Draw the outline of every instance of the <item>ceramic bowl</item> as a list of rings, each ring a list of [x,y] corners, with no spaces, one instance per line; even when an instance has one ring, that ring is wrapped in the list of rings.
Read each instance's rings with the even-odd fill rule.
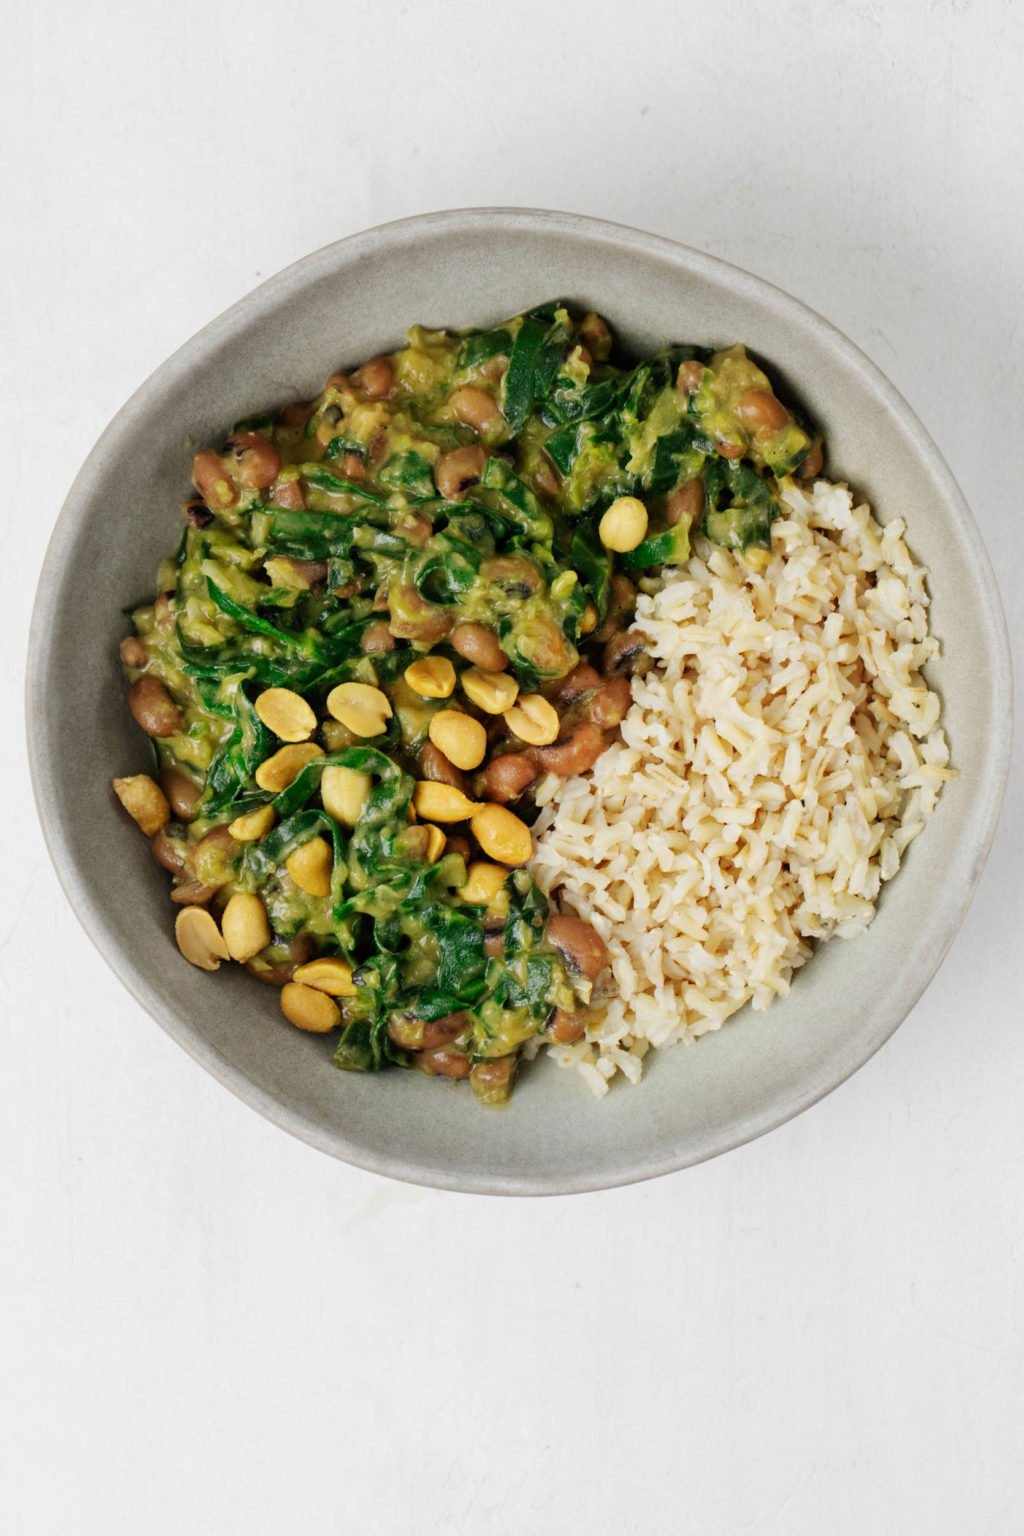
[[[682,1168],[748,1141],[808,1107],[854,1072],[888,1038],[925,988],[961,923],[989,846],[1009,759],[1010,707],[1008,647],[993,575],[977,528],[942,458],[909,407],[870,361],[826,321],[772,286],[710,257],[645,233],[579,217],[522,210],[477,210],[425,216],[367,231],[317,252],[270,280],[189,341],[140,388],[102,435],[71,490],[54,532],[39,589],[31,634],[28,715],[35,788],[47,841],[66,893],[91,938],[142,1006],[218,1080],[277,1124],[333,1155],[389,1176],[452,1189],[500,1193],[566,1193],[622,1184]],[[147,769],[149,747],[128,714],[116,660],[124,607],[151,592],[157,561],[176,541],[189,476],[190,446],[218,439],[230,423],[266,405],[311,396],[335,368],[397,345],[410,324],[484,326],[556,295],[604,313],[632,351],[676,341],[746,342],[825,429],[830,471],[870,497],[881,520],[904,516],[911,547],[931,571],[932,623],[944,649],[932,671],[960,778],[949,784],[865,937],[825,945],[797,977],[790,997],[765,1014],[745,1012],[696,1046],[650,1056],[641,1087],[618,1083],[604,1101],[595,1100],[575,1076],[541,1060],[525,1071],[509,1108],[486,1113],[464,1089],[396,1070],[379,1076],[342,1074],[331,1065],[331,1043],[283,1025],[274,994],[232,967],[210,977],[184,963],[174,944],[167,881],[110,792],[111,777]]]

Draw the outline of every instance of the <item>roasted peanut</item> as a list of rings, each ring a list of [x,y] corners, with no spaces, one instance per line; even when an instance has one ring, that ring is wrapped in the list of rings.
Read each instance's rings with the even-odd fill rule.
[[[234,840],[242,842],[257,842],[270,831],[275,821],[275,813],[271,805],[267,804],[240,816],[230,823],[228,829]]]
[[[293,690],[282,687],[272,687],[263,691],[255,701],[256,713],[265,726],[283,741],[294,743],[306,741],[316,728],[317,718],[312,708],[302,696]]]
[[[466,904],[493,907],[496,898],[503,888],[508,877],[508,869],[500,865],[481,861],[474,861],[468,866],[466,882],[456,892],[459,900]]]
[[[429,780],[416,782],[413,797],[413,805],[418,816],[435,823],[447,824],[461,822],[471,817],[478,808],[462,791],[448,784]]]
[[[471,702],[486,713],[493,715],[503,714],[512,707],[519,692],[519,685],[515,678],[506,672],[489,672],[474,666],[464,671],[460,680],[463,691]]]
[[[337,685],[329,694],[326,703],[330,714],[360,738],[371,738],[382,734],[386,729],[386,722],[392,718],[392,708],[386,694],[376,687],[356,682],[348,682]]]
[[[153,837],[167,825],[171,816],[168,800],[159,785],[148,775],[141,774],[123,778],[115,778],[112,782],[115,793],[124,808],[146,836]]]
[[[289,786],[308,763],[324,755],[323,749],[314,743],[304,742],[284,746],[260,764],[255,773],[255,781],[260,788],[274,794],[279,793]]]
[[[260,898],[254,894],[236,892],[230,898],[221,917],[221,927],[223,938],[231,958],[241,964],[250,960],[271,942],[271,933],[265,909]]]
[[[294,979],[297,983],[309,986],[335,997],[353,997],[357,995],[357,989],[352,978],[352,970],[348,964],[340,959],[332,957],[323,957],[308,962],[297,967],[294,972]]]
[[[372,787],[372,779],[370,775],[339,765],[330,765],[323,770],[320,783],[321,799],[325,810],[342,825],[350,829],[355,827]]]
[[[515,705],[504,713],[504,721],[519,739],[531,745],[548,745],[557,739],[560,727],[559,715],[548,700],[539,694],[520,695]]]
[[[422,697],[443,699],[451,696],[454,691],[456,683],[456,674],[453,664],[445,657],[432,655],[416,659],[404,672],[405,680],[414,691]]]
[[[440,710],[431,717],[428,730],[431,742],[460,770],[467,771],[478,767],[483,760],[487,750],[487,736],[484,726],[473,717],[456,710]]]
[[[180,952],[191,964],[208,971],[218,970],[221,962],[230,958],[228,948],[214,919],[202,906],[184,906],[178,914],[175,924],[175,935]]]
[[[322,837],[316,836],[293,851],[284,863],[290,877],[298,887],[308,894],[315,897],[330,896],[333,865],[333,852],[330,844]]]
[[[516,816],[505,807],[497,804],[487,804],[475,811],[471,818],[471,830],[483,852],[491,859],[499,863],[514,867],[526,863],[532,855],[533,847],[532,836],[528,827]]]
[[[341,1023],[341,1013],[333,998],[322,990],[290,980],[283,987],[281,993],[281,1009],[286,1019],[296,1027],[308,1032],[328,1033]]]

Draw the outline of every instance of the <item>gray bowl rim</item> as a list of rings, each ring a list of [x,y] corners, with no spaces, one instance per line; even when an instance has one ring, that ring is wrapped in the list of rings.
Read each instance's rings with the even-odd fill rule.
[[[668,238],[590,216],[532,208],[481,207],[420,214],[369,228],[320,248],[268,278],[188,339],[129,397],[100,436],[72,484],[47,544],[30,624],[25,691],[28,756],[34,796],[47,850],[68,901],[93,944],[133,997],[180,1046],[235,1096],[296,1138],[351,1165],[404,1182],[463,1193],[534,1196],[583,1193],[645,1181],[704,1162],[765,1135],[817,1103],[860,1069],[893,1034],[929,985],[964,920],[992,844],[1010,767],[1013,701],[1009,640],[997,583],[981,534],[951,470],[913,409],[873,361],[830,321],[774,284],[726,261]],[[483,229],[564,233],[674,261],[682,271],[726,279],[735,290],[800,320],[859,373],[898,420],[959,517],[973,533],[976,561],[994,596],[988,619],[994,690],[1004,703],[988,755],[987,786],[978,815],[969,869],[957,902],[948,904],[914,979],[892,993],[892,1001],[868,1039],[792,1095],[780,1095],[709,1135],[699,1153],[651,1152],[643,1161],[600,1178],[553,1179],[545,1175],[427,1170],[404,1158],[374,1155],[340,1132],[327,1131],[300,1110],[261,1090],[186,1023],[168,1014],[165,997],[148,981],[144,968],[122,950],[48,810],[43,788],[54,767],[34,722],[41,717],[53,629],[50,619],[79,507],[87,502],[103,461],[117,449],[129,422],[167,382],[183,377],[207,349],[246,329],[275,300],[277,288],[296,274],[312,281],[338,264],[423,235]]]

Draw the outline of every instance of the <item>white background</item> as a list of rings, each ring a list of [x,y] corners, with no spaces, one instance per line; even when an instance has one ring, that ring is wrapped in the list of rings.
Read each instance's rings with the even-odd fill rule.
[[[724,1536],[1008,1533],[1024,1531],[1024,1055],[1021,777],[1016,777],[976,903],[939,977],[890,1045],[844,1088],[792,1125],[724,1159],[642,1188],[551,1202],[505,1202],[408,1189],[338,1165],[261,1121],[208,1078],[142,1014],[94,953],[58,890],[33,820],[20,740],[21,670],[31,593],[50,527],[77,467],[113,411],[173,348],[261,279],[315,247],[374,223],[433,208],[504,202],[589,212],[679,238],[765,275],[831,317],[887,371],[929,425],[965,489],[997,563],[1018,648],[1021,640],[1024,198],[1021,7],[1008,0],[557,3],[112,3],[5,0],[0,91],[3,622],[0,1153],[0,1527],[16,1536],[255,1536],[283,1532]]]

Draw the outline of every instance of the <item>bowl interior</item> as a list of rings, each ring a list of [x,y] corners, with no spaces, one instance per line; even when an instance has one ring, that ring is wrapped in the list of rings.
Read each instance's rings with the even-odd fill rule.
[[[954,935],[984,859],[1005,775],[1009,735],[1008,664],[998,598],[978,533],[947,470],[910,410],[871,364],[824,321],[768,285],[704,256],[649,236],[569,216],[494,211],[430,216],[369,232],[317,253],[269,282],[187,344],[145,384],[105,432],[68,497],[47,558],[33,626],[28,707],[37,795],[48,841],[69,897],[94,940],[140,1001],[206,1067],[263,1113],[327,1151],[381,1172],[447,1187],[508,1192],[572,1191],[626,1182],[701,1160],[778,1124],[845,1079],[887,1038],[916,998]],[[148,748],[128,715],[116,660],[124,607],[152,592],[157,562],[173,546],[188,485],[190,446],[219,438],[232,421],[268,404],[309,397],[330,371],[397,344],[412,323],[460,327],[487,324],[556,295],[601,311],[637,352],[679,339],[719,344],[743,340],[773,366],[826,432],[829,472],[870,498],[880,519],[906,518],[911,549],[931,570],[932,622],[944,651],[929,675],[942,696],[958,779],[950,784],[865,937],[825,945],[796,979],[791,996],[764,1015],[746,1011],[698,1047],[651,1055],[641,1089],[621,1084],[601,1103],[574,1077],[540,1061],[523,1074],[510,1109],[483,1113],[466,1092],[397,1071],[378,1077],[341,1074],[330,1064],[331,1043],[283,1026],[274,993],[229,968],[212,977],[190,968],[175,950],[166,881],[110,793],[111,777],[148,768]]]

